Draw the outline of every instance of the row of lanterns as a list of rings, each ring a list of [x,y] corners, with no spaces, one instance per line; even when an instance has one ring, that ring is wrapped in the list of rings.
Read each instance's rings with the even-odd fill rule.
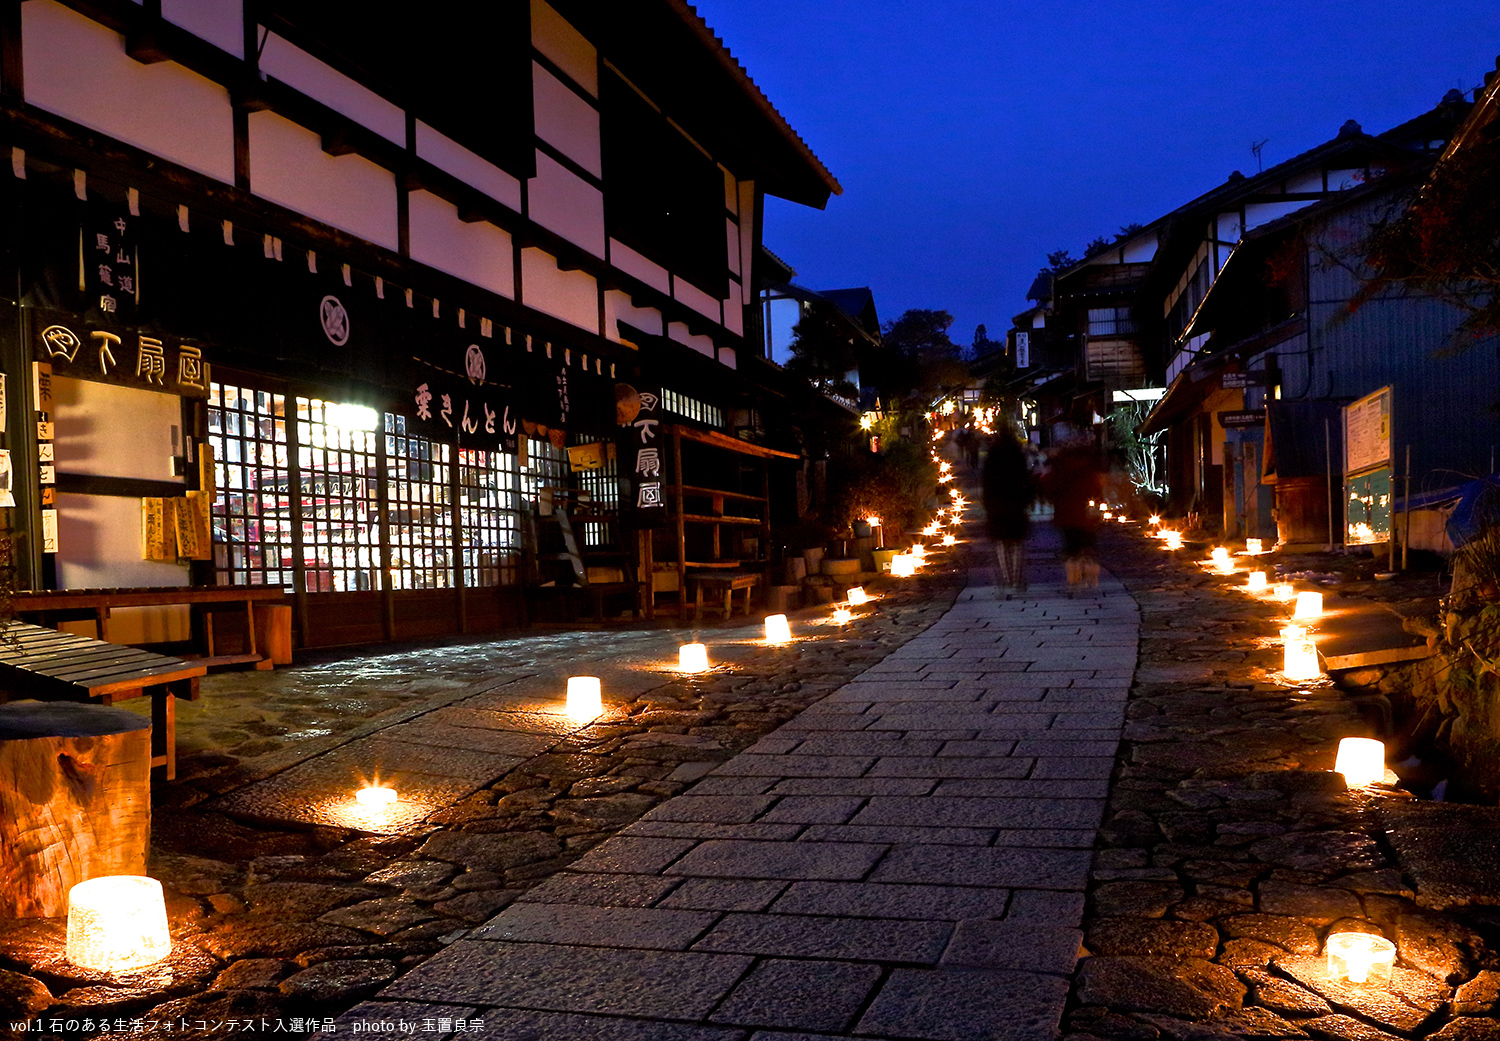
[[[1310,623],[1324,616],[1322,592],[1296,591],[1291,582],[1269,583],[1266,570],[1251,570],[1243,588],[1250,593],[1293,605],[1290,623],[1280,630],[1283,649],[1283,675],[1290,680],[1314,679],[1323,675]],[[1389,983],[1397,949],[1391,941],[1379,935],[1355,930],[1330,934],[1325,947],[1326,970],[1330,977],[1358,984]],[[1343,776],[1349,789],[1362,788],[1391,779],[1385,764],[1384,743],[1374,739],[1350,737],[1341,739],[1333,770]],[[1168,551],[1182,549],[1182,533],[1162,527],[1162,517],[1153,514],[1150,523]],[[1209,564],[1218,574],[1233,574],[1236,570],[1228,548],[1217,547],[1211,551]],[[1246,555],[1257,556],[1266,552],[1262,539],[1246,539]]]

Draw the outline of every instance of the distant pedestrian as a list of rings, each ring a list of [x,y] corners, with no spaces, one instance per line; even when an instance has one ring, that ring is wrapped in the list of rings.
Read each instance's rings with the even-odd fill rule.
[[[1035,484],[1025,453],[1015,434],[1003,428],[991,442],[982,472],[982,495],[989,537],[995,542],[999,583],[1023,591],[1027,588],[1025,561],[1025,541],[1030,528],[1029,511],[1035,495]]]
[[[1093,555],[1100,513],[1096,505],[1103,493],[1103,477],[1097,451],[1091,443],[1075,443],[1063,447],[1052,456],[1047,474],[1043,479],[1043,494],[1054,505],[1054,524],[1062,530],[1066,574],[1069,585],[1097,586],[1099,566]]]
[[[979,468],[980,439],[974,428],[966,425],[958,433],[955,439],[961,454],[971,471]]]

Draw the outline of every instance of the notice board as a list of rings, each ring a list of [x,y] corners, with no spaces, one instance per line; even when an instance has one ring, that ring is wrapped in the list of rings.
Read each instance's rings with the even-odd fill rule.
[[[1344,407],[1344,472],[1345,540],[1348,545],[1365,545],[1385,542],[1390,538],[1393,500],[1391,492],[1392,387],[1386,386]]]

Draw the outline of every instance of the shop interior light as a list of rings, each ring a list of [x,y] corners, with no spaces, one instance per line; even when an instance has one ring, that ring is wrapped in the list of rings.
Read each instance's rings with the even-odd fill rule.
[[[1383,742],[1374,739],[1347,737],[1340,740],[1334,770],[1343,775],[1349,788],[1361,787],[1381,781],[1385,774],[1385,750]]]
[[[788,620],[786,614],[774,614],[766,617],[764,625],[765,639],[768,644],[777,645],[786,643],[792,640]]]
[[[324,422],[329,426],[345,430],[363,431],[372,432],[378,429],[380,416],[376,410],[367,406],[339,403],[330,403],[325,406],[324,415]]]
[[[679,671],[686,673],[697,673],[707,671],[709,667],[706,645],[699,643],[690,643],[679,646]]]
[[[1294,620],[1314,619],[1321,618],[1323,611],[1323,597],[1321,592],[1313,591],[1304,591],[1297,594],[1296,603],[1293,615]]]
[[[1325,948],[1327,973],[1335,980],[1343,979],[1355,984],[1389,984],[1397,948],[1392,942],[1380,936],[1359,932],[1339,932],[1329,936]]]
[[[66,931],[66,959],[78,967],[108,972],[124,972],[141,968],[161,960],[171,954],[171,943],[162,887],[157,880],[141,875],[100,876],[74,885],[69,892]]]
[[[574,721],[580,723],[591,722],[603,713],[601,682],[599,678],[588,676],[568,677],[566,695],[566,714]]]

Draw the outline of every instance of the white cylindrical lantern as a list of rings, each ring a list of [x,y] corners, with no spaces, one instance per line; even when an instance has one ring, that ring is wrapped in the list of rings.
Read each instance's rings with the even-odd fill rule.
[[[775,614],[766,617],[764,625],[765,639],[768,644],[782,644],[790,641],[791,635],[787,617],[783,614]]]
[[[1173,531],[1167,531],[1164,536],[1166,548],[1169,550],[1176,550],[1181,549],[1183,544],[1181,532]]]
[[[691,643],[680,646],[678,670],[685,673],[697,673],[709,670],[709,663],[705,644],[700,643]]]
[[[370,785],[355,792],[355,803],[366,810],[385,810],[398,801],[398,794],[396,790],[387,786],[377,785]]]
[[[585,676],[568,677],[566,699],[566,714],[576,721],[584,722],[591,721],[603,713],[601,681],[597,677]]]
[[[944,535],[942,539],[942,544],[946,547],[951,547],[957,544],[956,536],[950,533]]]
[[[1257,593],[1264,592],[1267,586],[1267,577],[1265,571],[1252,571],[1248,576],[1247,587],[1249,591]]]
[[[1337,753],[1334,770],[1344,776],[1346,784],[1351,788],[1365,786],[1382,780],[1385,774],[1385,751],[1383,742],[1371,738],[1341,738]]]
[[[1277,583],[1274,588],[1274,595],[1275,599],[1281,602],[1289,602],[1293,600],[1295,596],[1295,590],[1292,583]]]
[[[1321,617],[1323,611],[1322,596],[1321,592],[1311,591],[1297,593],[1296,604],[1293,615],[1293,619],[1315,619]]]
[[[1252,554],[1261,554],[1263,551],[1263,543],[1261,539],[1257,538],[1246,538],[1246,552]]]
[[[1160,515],[1152,514],[1149,519],[1149,523],[1153,526],[1159,526],[1161,522],[1161,518]]]
[[[892,557],[890,571],[894,577],[909,577],[915,574],[915,560],[911,555],[898,553]]]
[[[147,966],[168,956],[172,950],[162,888],[157,880],[144,876],[119,875],[100,877],[76,884],[69,892],[66,932],[66,959],[79,967],[110,972],[124,972]]]
[[[1305,628],[1293,625],[1281,629],[1284,651],[1283,674],[1287,679],[1296,680],[1314,679],[1320,677],[1322,673],[1315,642],[1308,634]]]
[[[1335,980],[1345,980],[1358,984],[1389,984],[1396,951],[1394,943],[1380,936],[1357,932],[1342,932],[1329,935],[1325,949],[1327,973]]]
[[[1104,520],[1113,520],[1113,513],[1108,510],[1103,510],[1102,516]]]
[[[865,604],[869,598],[862,586],[855,586],[848,589],[848,599],[851,604],[856,606]]]

